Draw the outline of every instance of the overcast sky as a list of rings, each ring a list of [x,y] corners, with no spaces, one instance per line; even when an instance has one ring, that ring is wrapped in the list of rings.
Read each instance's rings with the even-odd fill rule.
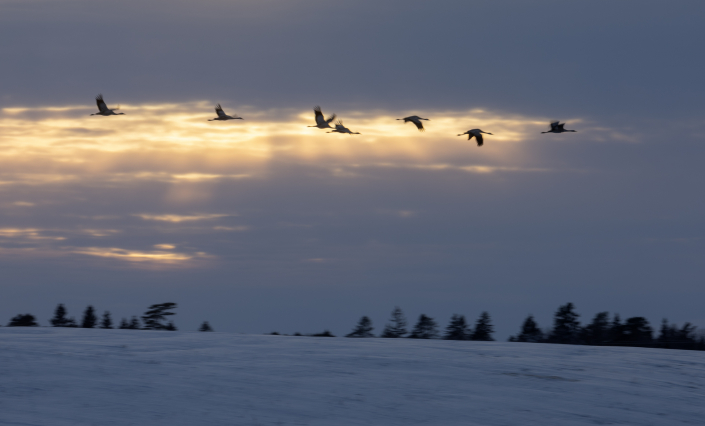
[[[573,301],[585,322],[601,310],[648,318],[656,328],[661,318],[705,326],[705,253],[704,140],[705,6],[701,1],[602,1],[584,2],[532,1],[200,1],[148,0],[100,1],[0,0],[0,322],[29,311],[45,326],[59,302],[78,318],[88,303],[119,318],[142,314],[150,303],[178,302],[177,327],[191,331],[206,319],[220,332],[348,332],[361,315],[369,315],[380,332],[394,306],[401,306],[412,324],[421,312],[436,318],[443,327],[454,312],[474,321],[484,309],[492,315],[499,339],[506,339],[530,312],[547,328],[558,305]],[[337,135],[313,128],[313,105],[321,105],[325,114],[336,113],[359,136]],[[125,116],[91,117],[99,93]],[[493,133],[482,148],[458,135],[473,127]],[[215,102],[245,120],[211,123]],[[413,114],[429,118],[424,134],[396,119]],[[541,134],[557,118],[578,133]]]

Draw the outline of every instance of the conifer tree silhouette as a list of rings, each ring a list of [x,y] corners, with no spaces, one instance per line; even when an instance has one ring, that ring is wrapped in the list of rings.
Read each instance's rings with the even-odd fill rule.
[[[395,307],[392,313],[392,317],[390,320],[393,324],[387,324],[384,329],[380,337],[387,338],[398,338],[402,337],[407,333],[406,326],[407,324],[406,319],[402,311],[399,307]]]
[[[358,323],[351,333],[348,334],[344,337],[356,337],[365,338],[374,337],[372,331],[373,329],[371,320],[367,316],[363,316]]]
[[[438,336],[437,324],[432,318],[425,315],[426,314],[421,314],[417,322],[408,338],[419,339],[432,339]]]
[[[135,316],[132,316],[132,318],[128,325],[127,329],[140,329],[140,323],[139,319]]]
[[[94,312],[94,308],[93,307],[89,305],[86,309],[84,313],[81,325],[82,328],[93,328],[96,326],[97,322],[97,318]]]
[[[120,324],[118,328],[121,329],[129,329],[130,327],[130,325],[126,318],[122,318]]]
[[[543,341],[543,333],[539,327],[534,319],[533,315],[529,315],[524,321],[521,328],[520,333],[516,337],[512,336],[509,341],[522,342],[530,342],[537,343]]]
[[[591,323],[584,327],[582,331],[582,342],[589,345],[603,345],[609,342],[609,312],[601,312],[596,314]]]
[[[177,304],[169,302],[170,303],[164,303],[151,305],[146,313],[142,317],[144,325],[144,329],[151,330],[175,330],[174,324],[164,324],[167,316],[174,315],[176,314],[170,310],[177,308]]]
[[[209,325],[208,321],[204,321],[200,327],[198,331],[203,332],[212,332],[213,330],[211,326]]]
[[[7,327],[34,327],[38,326],[36,319],[33,315],[29,314],[19,314],[13,317]]]
[[[579,343],[580,331],[580,325],[577,319],[580,315],[574,312],[574,306],[572,303],[568,303],[559,307],[554,316],[554,326],[549,338],[550,343],[576,344]]]
[[[105,311],[103,315],[102,320],[100,326],[101,329],[112,329],[112,321],[111,316],[109,311]]]
[[[453,314],[450,321],[449,325],[447,326],[445,334],[443,338],[447,340],[469,340],[471,333],[469,329],[465,318],[463,315]]]
[[[489,313],[485,311],[486,312],[482,312],[480,316],[476,322],[473,332],[471,335],[471,340],[484,341],[494,341],[494,338],[492,337],[493,329]]]

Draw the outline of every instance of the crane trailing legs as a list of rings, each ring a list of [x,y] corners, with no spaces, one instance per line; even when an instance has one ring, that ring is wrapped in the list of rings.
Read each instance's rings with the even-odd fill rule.
[[[468,136],[468,140],[470,140],[474,137],[476,138],[477,146],[483,146],[483,142],[484,144],[482,133],[492,135],[492,133],[481,131],[483,130],[477,129],[471,129],[462,134],[458,134],[458,136],[461,136],[467,134]]]

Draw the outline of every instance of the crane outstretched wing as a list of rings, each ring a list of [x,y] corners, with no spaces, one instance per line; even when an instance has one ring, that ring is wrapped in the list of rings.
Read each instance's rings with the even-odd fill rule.
[[[97,106],[100,112],[106,112],[108,109],[106,104],[103,99],[102,94],[99,94],[96,98],[96,100]]]
[[[337,117],[336,114],[332,114],[332,115],[328,117],[325,121],[329,124]]]
[[[557,129],[559,125],[559,121],[552,121],[550,124],[551,130],[553,130]]]
[[[322,111],[320,106],[316,106],[314,107],[315,119],[317,125],[321,125],[325,123],[325,120],[323,116]]]
[[[415,125],[419,131],[425,131],[424,126],[423,128],[423,124],[419,119],[412,121]]]
[[[482,134],[477,134],[476,136],[475,134],[477,145],[479,146],[483,146],[483,138]]]
[[[215,111],[219,117],[221,117],[225,116],[225,114],[220,104],[217,104],[215,108]]]

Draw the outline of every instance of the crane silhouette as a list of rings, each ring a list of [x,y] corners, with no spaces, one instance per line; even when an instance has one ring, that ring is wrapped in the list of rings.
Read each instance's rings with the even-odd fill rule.
[[[492,135],[492,133],[481,131],[483,130],[477,129],[471,129],[462,134],[457,135],[460,136],[467,134],[468,136],[468,140],[470,140],[474,137],[476,138],[477,146],[483,146],[483,142],[484,144],[482,133]]]
[[[568,130],[564,129],[565,123],[562,123],[562,124],[558,121],[554,121],[550,123],[550,125],[551,129],[549,131],[545,132],[541,132],[542,134],[545,133],[555,133],[572,132],[576,132],[576,130]]]
[[[234,119],[241,119],[243,118],[237,116],[233,117],[229,115],[225,114],[225,113],[220,104],[217,104],[215,108],[216,113],[219,116],[213,119],[209,119],[208,121],[216,121],[214,120],[222,121]]]
[[[114,110],[119,110],[119,106],[113,109],[108,108],[103,98],[102,94],[99,94],[96,98],[97,108],[98,106],[99,112],[97,113],[91,114],[91,116],[96,115],[108,116],[113,115],[124,115],[124,113],[115,113]]]
[[[421,120],[425,120],[430,121],[430,120],[426,118],[422,118],[418,116],[414,115],[415,116],[410,116],[400,119],[396,119],[398,120],[402,120],[405,122],[403,123],[411,122],[415,124],[418,130],[422,132],[425,131],[423,124]]]

